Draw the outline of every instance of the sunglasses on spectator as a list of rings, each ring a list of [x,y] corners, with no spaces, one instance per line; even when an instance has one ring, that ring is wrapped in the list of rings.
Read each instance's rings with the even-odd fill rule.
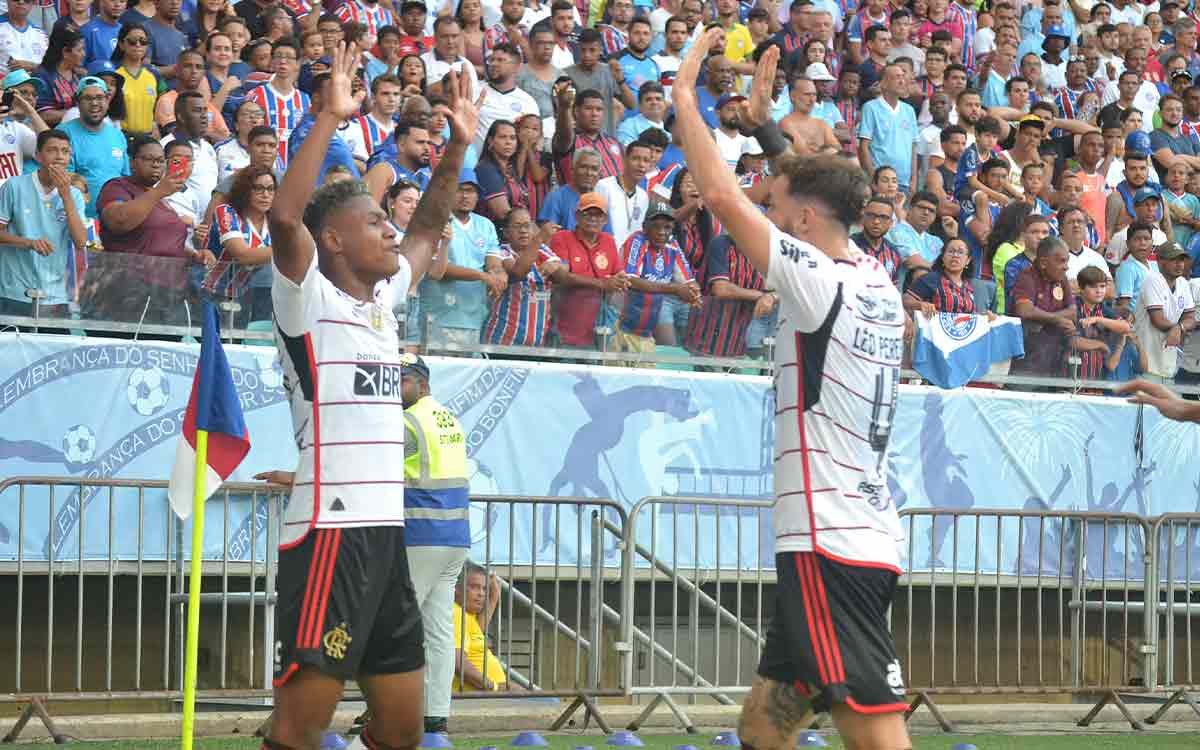
[[[125,43],[137,46],[147,46],[149,42],[148,38],[134,37],[128,37],[125,39]]]

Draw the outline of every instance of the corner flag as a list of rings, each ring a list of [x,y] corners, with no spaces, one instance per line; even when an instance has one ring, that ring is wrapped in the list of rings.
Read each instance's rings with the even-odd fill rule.
[[[182,519],[189,518],[195,501],[202,503],[217,490],[246,456],[250,448],[249,437],[227,359],[220,341],[217,311],[213,305],[204,303],[203,330],[200,356],[195,373],[168,491],[172,509]],[[197,487],[198,464],[206,467],[202,486]]]

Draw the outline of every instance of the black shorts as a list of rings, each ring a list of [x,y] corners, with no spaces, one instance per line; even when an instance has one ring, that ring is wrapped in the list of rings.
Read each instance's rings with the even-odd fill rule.
[[[321,672],[345,680],[361,674],[388,674],[414,671],[424,666],[424,640],[421,616],[410,575],[402,525],[358,528],[317,528],[310,531],[299,545],[279,551],[277,584],[275,686],[283,685],[301,667],[314,667]]]
[[[761,676],[779,682],[792,684],[812,701],[815,712],[829,711],[834,704],[842,704],[862,714],[905,711],[903,675],[886,619],[898,576],[889,570],[843,564],[811,552],[782,552],[777,554],[776,612],[770,626],[758,670]]]

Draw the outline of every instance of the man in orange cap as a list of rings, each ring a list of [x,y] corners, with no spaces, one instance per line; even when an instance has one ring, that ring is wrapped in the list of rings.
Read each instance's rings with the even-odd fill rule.
[[[551,238],[550,247],[564,263],[551,278],[564,292],[555,299],[554,314],[559,345],[568,348],[595,348],[595,330],[604,295],[625,291],[629,286],[629,278],[624,274],[613,236],[603,231],[608,214],[606,202],[598,193],[588,192],[581,195],[576,211],[576,229],[560,230]]]

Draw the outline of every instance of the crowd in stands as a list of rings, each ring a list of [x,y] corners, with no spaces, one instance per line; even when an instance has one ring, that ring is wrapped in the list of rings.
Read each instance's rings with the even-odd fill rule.
[[[330,147],[320,180],[363,179],[403,231],[448,140],[442,88],[456,69],[483,98],[480,122],[437,261],[399,313],[409,340],[650,353],[665,345],[703,356],[760,356],[773,333],[776,297],[701,201],[681,152],[670,100],[681,57],[707,27],[724,30],[724,50],[707,58],[698,94],[712,136],[752,202],[766,201],[770,167],[758,143],[740,125],[758,57],[773,45],[781,50],[770,112],[799,154],[838,153],[870,174],[873,193],[852,241],[885,264],[911,313],[998,314],[1022,318],[1028,351],[1014,372],[1122,380],[1139,373],[1200,383],[1200,336],[1192,337],[1200,285],[1200,100],[1199,8],[1184,2],[1113,0],[553,0],[280,0],[8,0],[0,28],[0,315],[96,315],[154,309],[157,322],[187,322],[186,301],[236,301],[239,324],[271,320],[269,211],[283,170],[311,128],[335,45],[348,42],[361,51],[362,114],[346,122]],[[139,257],[117,284],[95,280],[87,269],[119,253]]]

